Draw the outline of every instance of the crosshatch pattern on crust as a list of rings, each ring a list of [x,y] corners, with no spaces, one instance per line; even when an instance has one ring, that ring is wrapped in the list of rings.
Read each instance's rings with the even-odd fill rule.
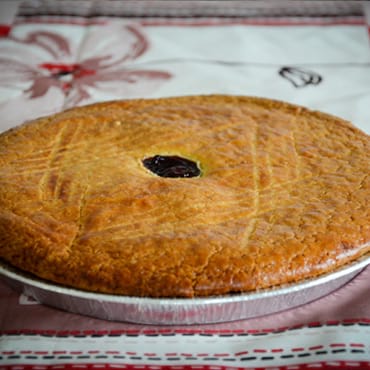
[[[101,103],[71,110],[21,126],[1,135],[2,146],[0,156],[1,189],[0,200],[3,209],[0,226],[4,241],[1,246],[1,256],[12,264],[50,280],[88,290],[140,296],[201,296],[253,290],[299,280],[331,270],[367,252],[369,237],[369,214],[366,201],[369,197],[369,141],[367,136],[343,120],[300,107],[266,99],[225,96],[195,96],[190,97]],[[200,163],[202,174],[199,178],[177,179],[164,179],[149,173],[142,165],[142,158],[157,154],[179,155]]]

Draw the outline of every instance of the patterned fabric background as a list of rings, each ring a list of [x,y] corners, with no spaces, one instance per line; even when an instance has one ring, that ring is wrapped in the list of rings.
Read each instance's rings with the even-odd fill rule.
[[[369,3],[354,1],[278,1],[272,9],[269,1],[81,1],[26,1],[0,1],[0,132],[31,119],[75,106],[104,100],[219,93],[263,96],[287,101],[334,114],[349,120],[370,134],[370,94]],[[24,370],[29,369],[121,368],[126,369],[293,369],[328,368],[333,369],[370,368],[370,296],[369,287],[370,269],[367,268],[347,285],[321,299],[287,311],[230,323],[165,327],[106,321],[65,312],[42,305],[27,295],[13,291],[4,283],[0,282],[0,369]]]

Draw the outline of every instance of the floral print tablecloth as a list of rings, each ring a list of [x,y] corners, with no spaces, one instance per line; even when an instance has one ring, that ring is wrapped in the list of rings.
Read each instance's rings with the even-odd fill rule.
[[[337,8],[326,7],[328,2],[317,1],[315,5],[324,7],[305,16],[286,16],[278,6],[269,10],[263,1],[259,13],[247,2],[243,5],[235,1],[230,1],[228,9],[221,0],[214,8],[204,8],[204,2],[177,2],[175,8],[164,8],[160,1],[135,3],[131,2],[49,1],[1,1],[0,6],[0,131],[4,131],[27,120],[79,105],[114,99],[221,93],[262,96],[285,100],[337,115],[349,120],[366,132],[370,133],[370,93],[369,4],[356,2],[337,2]],[[129,369],[215,369],[256,368],[293,369],[324,368],[370,368],[370,269],[367,268],[346,286],[319,300],[285,312],[231,323],[182,327],[163,327],[111,322],[77,315],[46,307],[0,283],[0,369],[124,368]],[[160,9],[176,11],[175,17],[159,16]],[[350,12],[349,3],[356,3]]]

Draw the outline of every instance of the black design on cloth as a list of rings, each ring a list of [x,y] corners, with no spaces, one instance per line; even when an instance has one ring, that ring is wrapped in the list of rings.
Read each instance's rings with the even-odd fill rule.
[[[299,88],[305,87],[309,85],[319,85],[323,81],[323,77],[317,73],[309,70],[305,70],[301,68],[286,66],[279,69],[279,75],[291,82],[294,87]]]

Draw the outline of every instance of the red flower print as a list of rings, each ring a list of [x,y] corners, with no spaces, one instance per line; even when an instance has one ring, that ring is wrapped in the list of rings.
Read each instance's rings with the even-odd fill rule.
[[[38,29],[26,32],[20,36],[16,33],[0,41],[0,88],[12,88],[16,87],[22,91],[21,95],[0,104],[1,109],[5,109],[11,115],[11,111],[17,106],[23,108],[23,118],[18,107],[17,118],[18,122],[65,108],[90,103],[99,100],[140,97],[148,96],[162,83],[172,77],[169,73],[162,71],[139,69],[135,69],[135,61],[149,49],[148,41],[140,29],[134,26],[115,22],[108,24],[84,28],[84,36],[77,45],[64,33],[53,30]]]

